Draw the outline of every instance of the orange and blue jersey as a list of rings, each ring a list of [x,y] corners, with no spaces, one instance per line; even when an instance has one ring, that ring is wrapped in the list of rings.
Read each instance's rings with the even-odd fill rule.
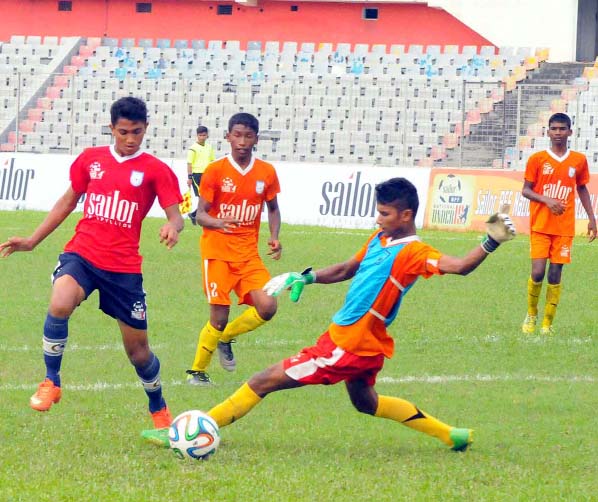
[[[421,275],[426,278],[441,272],[437,266],[441,253],[432,247],[424,243],[415,235],[399,239],[392,239],[384,235],[383,231],[375,231],[355,257],[360,265],[352,281],[343,306],[333,317],[329,330],[331,338],[338,347],[357,355],[370,356],[380,354],[390,358],[394,351],[394,341],[386,329],[396,318],[403,298]]]

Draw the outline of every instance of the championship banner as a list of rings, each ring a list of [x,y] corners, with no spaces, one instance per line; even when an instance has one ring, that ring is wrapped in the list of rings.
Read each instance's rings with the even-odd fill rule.
[[[492,214],[499,211],[505,206],[509,206],[508,212],[516,226],[518,233],[529,234],[529,200],[522,196],[521,191],[524,179],[524,171],[433,169],[430,175],[430,184],[424,222],[424,227],[432,229],[485,231],[485,220]],[[580,201],[576,197],[576,235],[586,235],[588,221]],[[588,185],[594,214],[596,214],[598,202],[598,176],[592,175]]]

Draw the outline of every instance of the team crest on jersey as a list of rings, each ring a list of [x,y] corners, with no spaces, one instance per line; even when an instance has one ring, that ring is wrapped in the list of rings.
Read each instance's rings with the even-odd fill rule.
[[[131,172],[130,181],[131,185],[137,187],[141,185],[144,177],[144,173],[139,171],[133,171]]]
[[[552,165],[549,162],[545,162],[543,166],[543,175],[549,175],[553,173],[554,169]]]
[[[90,164],[89,169],[90,179],[96,179],[98,180],[102,179],[104,172],[101,168],[101,164],[98,162],[92,162],[94,163]]]
[[[576,171],[574,167],[569,167],[569,169],[568,173],[570,178],[573,178],[575,175]]]
[[[142,302],[139,302],[139,301],[134,303],[133,308],[131,312],[131,318],[142,321],[146,319],[146,314],[145,307]]]
[[[236,187],[232,179],[227,177],[222,180],[222,184],[221,189],[224,194],[224,192],[231,193],[235,193],[236,191]]]
[[[256,184],[256,193],[258,194],[262,194],[264,191],[265,186],[265,182],[263,181],[257,181]]]

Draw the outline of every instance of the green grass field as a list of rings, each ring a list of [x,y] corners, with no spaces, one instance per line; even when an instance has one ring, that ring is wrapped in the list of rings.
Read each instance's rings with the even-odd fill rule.
[[[197,463],[178,461],[170,452],[142,443],[140,430],[151,426],[145,395],[123,351],[116,323],[98,310],[96,293],[73,315],[62,371],[64,389],[62,401],[46,414],[31,411],[27,401],[44,375],[41,347],[42,328],[50,290],[49,277],[61,248],[71,235],[77,218],[71,218],[33,253],[20,253],[0,261],[0,502],[12,501],[402,501],[509,501],[596,500],[598,496],[598,441],[595,412],[598,407],[598,351],[595,294],[596,246],[579,239],[575,241],[573,264],[565,268],[563,294],[555,325],[559,334],[551,339],[520,334],[529,268],[527,236],[522,236],[500,249],[468,278],[451,276],[419,281],[406,298],[391,331],[397,341],[395,357],[387,362],[376,387],[380,393],[403,397],[450,424],[475,429],[475,444],[466,454],[454,453],[438,441],[393,422],[362,415],[352,409],[343,386],[303,388],[270,395],[245,419],[222,430],[222,446],[210,461]],[[152,347],[161,360],[165,395],[174,414],[193,408],[206,410],[230,394],[253,373],[313,343],[341,303],[348,284],[310,286],[297,306],[283,297],[275,320],[236,343],[237,373],[227,374],[215,362],[210,371],[217,385],[211,388],[191,388],[183,380],[193,357],[198,329],[206,322],[208,309],[200,285],[197,227],[187,226],[176,249],[168,251],[158,244],[159,219],[146,221],[142,245]],[[285,254],[280,262],[267,262],[273,274],[346,260],[356,251],[370,232],[293,226],[284,226],[281,236]],[[480,235],[423,231],[424,239],[448,254],[462,255],[479,242]],[[33,212],[0,212],[0,242],[12,235],[27,235],[45,215]]]

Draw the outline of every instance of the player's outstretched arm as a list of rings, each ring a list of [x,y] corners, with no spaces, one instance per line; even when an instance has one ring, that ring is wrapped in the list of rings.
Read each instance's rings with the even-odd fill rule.
[[[184,221],[180,213],[179,204],[175,204],[164,208],[168,221],[168,222],[161,227],[159,235],[160,243],[165,243],[165,244],[169,250],[178,243],[178,236],[184,227]]]
[[[38,226],[31,236],[27,237],[11,237],[5,242],[0,245],[0,256],[7,257],[14,252],[19,251],[31,251],[60,225],[76,207],[77,202],[81,195],[69,187],[63,196],[60,197],[41,224]]]
[[[359,267],[359,262],[353,258],[348,261],[336,264],[316,271],[312,271],[311,267],[300,273],[296,272],[291,272],[279,275],[273,278],[264,286],[263,290],[270,296],[277,296],[286,290],[290,290],[290,297],[291,301],[298,302],[305,286],[316,282],[326,284],[340,282],[352,278]]]
[[[439,261],[438,266],[439,270],[446,274],[451,274],[466,275],[474,270],[485,260],[488,255],[496,250],[501,244],[514,238],[516,234],[515,226],[508,215],[501,213],[495,213],[486,221],[487,234],[482,243],[474,248],[465,257],[455,257],[447,255],[442,255]]]

